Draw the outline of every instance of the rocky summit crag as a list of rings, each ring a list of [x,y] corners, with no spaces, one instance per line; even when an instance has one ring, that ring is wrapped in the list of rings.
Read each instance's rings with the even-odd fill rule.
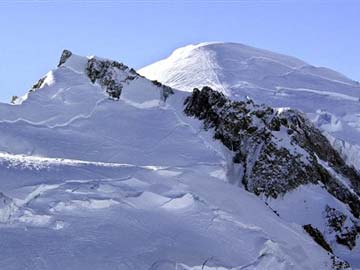
[[[87,62],[86,72],[88,77],[93,84],[97,82],[103,87],[111,99],[118,100],[120,97],[123,87],[131,81],[143,76],[140,76],[134,69],[130,68],[124,64],[116,61],[104,59],[96,57],[90,57]],[[151,82],[162,89],[161,99],[165,101],[169,95],[173,94],[173,90],[169,87],[162,84],[155,80]],[[72,52],[68,50],[64,50],[62,54],[59,62],[58,67],[66,63],[67,60],[72,56]],[[33,89],[36,88],[34,85]]]

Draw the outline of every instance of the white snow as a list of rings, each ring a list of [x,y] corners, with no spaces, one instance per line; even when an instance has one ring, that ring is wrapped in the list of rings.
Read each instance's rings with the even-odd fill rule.
[[[211,134],[200,130],[200,122],[182,114],[184,98],[189,94],[179,91],[169,97],[165,104],[160,103],[160,88],[144,78],[139,77],[125,85],[119,101],[110,100],[99,85],[91,83],[84,70],[87,58],[74,55],[64,65],[52,71],[51,80],[40,89],[29,94],[24,102],[16,106],[0,103],[0,190],[3,194],[0,198],[0,269],[52,269],[104,270],[163,269],[211,269],[330,269],[331,259],[303,230],[301,226],[280,218],[256,196],[223,180],[237,169],[227,167],[229,157],[219,144],[211,139]],[[198,71],[215,68],[207,59],[216,56],[205,51],[201,56],[202,61]],[[286,67],[299,68],[305,64],[295,59],[284,59]],[[186,52],[178,52],[185,60],[194,48],[189,47]],[[267,56],[266,62],[274,62],[276,54]],[[248,61],[263,61],[259,54]],[[250,57],[252,50],[244,47],[248,52]]]
[[[29,210],[25,210],[23,215],[21,215],[18,219],[18,221],[25,223],[28,223],[29,225],[36,226],[45,226],[51,223],[51,216],[49,215],[38,215],[34,214],[30,211]]]
[[[172,199],[163,205],[161,207],[169,210],[178,210],[190,207],[194,204],[194,199],[192,195],[190,194],[186,194],[181,197]]]
[[[74,200],[62,202],[59,202],[55,207],[50,209],[50,211],[68,211],[86,209],[99,209],[108,208],[119,203],[113,200],[101,200],[92,199],[88,200]]]

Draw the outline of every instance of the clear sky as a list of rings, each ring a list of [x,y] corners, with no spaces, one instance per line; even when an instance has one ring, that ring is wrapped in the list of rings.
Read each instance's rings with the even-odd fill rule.
[[[192,43],[208,41],[225,41],[238,42],[295,56],[315,65],[325,66],[335,69],[356,80],[360,80],[360,0],[172,0],[44,0],[0,0],[0,101],[9,101],[11,96],[23,94],[42,76],[57,65],[61,52],[65,47],[80,55],[96,55],[121,61],[134,68],[139,68],[165,57],[178,47]]]

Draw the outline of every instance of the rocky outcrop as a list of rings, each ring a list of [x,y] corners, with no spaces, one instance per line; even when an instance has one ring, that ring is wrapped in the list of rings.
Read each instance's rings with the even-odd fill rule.
[[[347,261],[345,261],[334,255],[331,256],[332,264],[332,269],[335,270],[340,270],[347,269],[351,270],[352,269],[350,265]]]
[[[317,243],[327,251],[331,253],[333,253],[333,251],[331,247],[325,239],[321,232],[316,228],[311,225],[312,224],[308,224],[303,226],[304,230],[313,238],[316,243]]]
[[[35,83],[29,91],[29,92],[33,92],[41,88],[43,85],[46,79],[46,75],[45,77],[43,77],[40,79],[39,80],[37,83]]]
[[[137,78],[136,72],[132,71],[125,65],[121,63],[115,61],[105,60],[94,58],[89,58],[87,65],[86,72],[92,83],[98,82],[105,89],[111,99],[117,100],[119,99],[123,88],[123,85]]]
[[[325,210],[325,220],[327,221],[327,225],[329,233],[335,234],[335,238],[337,243],[343,245],[347,247],[351,250],[356,246],[356,242],[360,234],[360,224],[355,220],[342,213],[342,212],[334,208],[327,206]]]
[[[340,235],[337,235],[336,238],[337,243],[347,246],[351,251],[356,245],[356,241],[360,232],[360,227],[358,226],[352,226],[354,227],[346,228],[345,227],[345,232],[341,232]]]
[[[72,52],[68,50],[65,49],[65,51],[64,49],[60,58],[60,60],[58,66],[59,67],[67,61],[67,59],[68,59],[72,56]]]
[[[324,236],[319,229],[318,229],[310,224],[307,224],[303,226],[304,229],[315,242],[328,252],[331,253],[332,265],[332,269],[337,270],[347,269],[351,269],[351,267],[349,263],[345,261],[334,255],[333,256],[333,251],[330,245],[327,241]]]
[[[338,210],[337,209],[326,206],[325,211],[325,217],[327,221],[327,224],[329,228],[329,232],[341,232],[345,223],[347,219],[347,216]]]
[[[270,107],[254,104],[253,100],[243,101],[231,101],[222,94],[206,86],[202,90],[194,89],[193,93],[185,101],[184,113],[202,120],[206,130],[213,129],[215,139],[222,142],[233,156],[232,163],[240,165],[239,179],[246,189],[258,195],[262,194],[275,198],[304,184],[321,182],[328,192],[349,206],[356,218],[360,217],[360,201],[358,196],[337,178],[336,174],[349,180],[352,184],[352,188],[359,194],[360,176],[354,169],[346,165],[339,155],[332,147],[328,141],[306,118],[302,113],[294,110],[278,111]],[[328,166],[323,166],[324,162]]]
[[[122,90],[124,85],[140,77],[134,69],[130,69],[125,65],[116,61],[104,60],[96,58],[89,58],[86,70],[88,76],[92,83],[98,82],[106,91],[111,99],[117,100],[120,98]],[[164,101],[171,95],[174,94],[173,90],[169,87],[162,84],[156,81],[152,81],[153,84],[160,88],[161,92],[160,98]]]
[[[19,97],[15,95],[13,96],[12,96],[10,104],[11,103],[12,104],[16,104],[16,100],[17,101]]]
[[[296,129],[296,136],[293,137],[299,144],[299,145],[305,149],[309,152],[315,152],[319,159],[327,162],[330,167],[334,169],[335,172],[344,176],[350,181],[355,192],[360,196],[360,177],[358,172],[352,167],[347,165],[343,159],[340,155],[332,146],[328,140],[305,116],[298,113],[294,113],[294,111],[288,111],[283,114],[290,120],[288,127],[292,129]]]

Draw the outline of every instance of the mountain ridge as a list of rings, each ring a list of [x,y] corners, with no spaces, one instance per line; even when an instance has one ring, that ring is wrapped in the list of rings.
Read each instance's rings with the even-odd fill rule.
[[[228,184],[230,175],[236,176],[236,165],[233,161],[235,152],[228,149],[218,140],[213,139],[213,130],[204,128],[203,122],[184,113],[189,93],[173,89],[135,74],[126,66],[118,62],[97,57],[83,57],[66,52],[59,66],[53,70],[17,105],[0,104],[0,191],[5,202],[0,207],[1,243],[14,248],[0,251],[0,268],[7,269],[29,267],[36,269],[62,269],[75,266],[79,269],[169,269],[174,268],[188,270],[221,268],[226,269],[301,269],[350,269],[347,261],[358,266],[356,256],[359,248],[350,231],[347,237],[345,227],[353,228],[356,234],[355,220],[347,206],[328,193],[321,185],[316,183],[303,185],[276,198],[256,196],[243,188]],[[310,223],[323,234],[335,254],[322,249],[306,233],[302,226]],[[328,232],[330,223],[323,215],[328,204],[332,216],[339,216],[343,221],[337,232]],[[233,112],[230,108],[222,111],[224,116]],[[235,112],[235,120],[244,116]],[[14,253],[23,255],[20,259],[13,257]],[[335,242],[337,234],[342,243]],[[307,202],[297,202],[305,197]],[[136,78],[127,80],[129,75]],[[292,216],[295,208],[297,216]]]
[[[347,163],[360,169],[360,147],[358,140],[360,133],[360,111],[359,107],[360,89],[360,84],[333,70],[315,67],[295,58],[236,43],[207,43],[198,45],[201,50],[195,45],[178,49],[174,52],[185,52],[183,58],[176,54],[139,70],[140,74],[185,91],[190,91],[194,88],[201,88],[206,85],[221,92],[235,100],[243,100],[248,96],[258,103],[262,103],[276,108],[289,107],[303,111],[328,138],[336,149],[340,152]],[[269,63],[268,59],[272,59]]]

